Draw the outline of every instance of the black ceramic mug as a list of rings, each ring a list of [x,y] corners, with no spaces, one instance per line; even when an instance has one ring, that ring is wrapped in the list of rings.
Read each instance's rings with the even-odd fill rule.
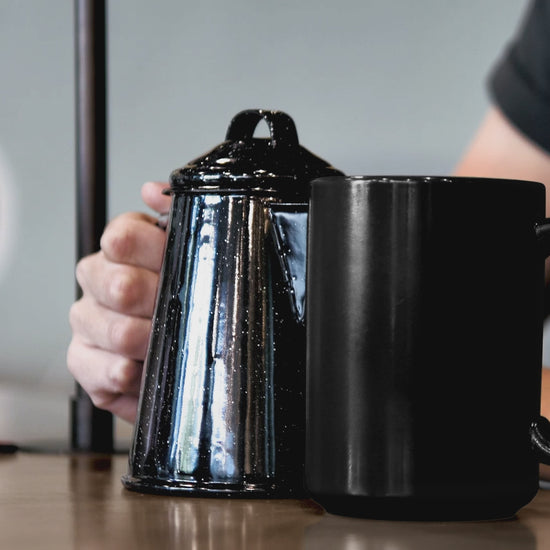
[[[545,218],[545,187],[540,183],[493,179],[418,177],[333,177],[314,180],[310,205],[307,292],[307,357],[306,484],[313,497],[330,512],[369,517],[411,519],[488,519],[512,516],[536,494],[539,461],[549,462],[548,421],[539,417],[544,279],[544,258],[550,254],[550,224]]]

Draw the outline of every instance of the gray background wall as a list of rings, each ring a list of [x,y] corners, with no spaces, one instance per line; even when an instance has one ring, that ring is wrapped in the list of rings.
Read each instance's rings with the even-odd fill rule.
[[[487,72],[513,34],[526,2],[514,0],[278,0],[226,0],[176,1],[114,0],[109,3],[109,153],[110,217],[127,210],[143,209],[138,192],[143,181],[167,178],[170,171],[222,141],[229,119],[242,108],[260,107],[286,110],[295,119],[302,144],[348,173],[450,173],[488,105],[485,83]],[[74,296],[74,93],[73,8],[71,0],[1,0],[0,11],[0,397],[8,395],[4,411],[0,406],[0,439],[19,423],[21,435],[65,434],[67,401],[74,384],[65,367],[65,352],[70,336],[67,313]],[[33,390],[49,402],[37,410]]]

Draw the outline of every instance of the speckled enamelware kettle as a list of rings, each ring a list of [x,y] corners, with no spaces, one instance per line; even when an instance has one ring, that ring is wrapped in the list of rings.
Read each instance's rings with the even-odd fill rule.
[[[225,141],[205,155],[174,171],[170,178],[173,201],[169,219],[166,249],[128,472],[123,481],[127,488],[148,492],[234,496],[284,496],[303,492],[305,327],[304,316],[307,216],[310,180],[341,173],[299,145],[294,121],[282,111],[248,110],[237,114],[229,125]],[[263,119],[271,131],[268,138],[253,137],[256,127]]]

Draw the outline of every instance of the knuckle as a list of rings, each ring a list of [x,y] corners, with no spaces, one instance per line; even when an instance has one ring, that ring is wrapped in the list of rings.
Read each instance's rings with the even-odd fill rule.
[[[114,273],[109,281],[107,290],[109,301],[112,307],[120,311],[124,311],[135,303],[138,284],[137,279],[131,270],[125,269]]]
[[[100,243],[101,249],[111,258],[115,260],[121,261],[131,256],[134,244],[134,236],[128,225],[122,219],[118,218],[110,223],[106,228],[101,238]]]
[[[132,353],[135,339],[135,332],[131,317],[126,316],[122,316],[111,322],[108,328],[108,337],[114,351],[126,355]]]
[[[134,381],[136,368],[134,362],[129,360],[125,360],[120,362],[109,371],[108,378],[109,388],[112,394],[124,394],[131,388]]]
[[[80,324],[81,316],[80,312],[81,306],[81,300],[75,302],[70,306],[69,313],[69,321],[72,331],[75,332],[77,331]]]
[[[102,409],[109,409],[111,404],[118,394],[111,391],[111,388],[105,387],[111,382],[103,380],[99,382],[90,377],[87,367],[82,355],[82,346],[78,341],[73,338],[68,347],[67,352],[66,359],[68,371],[82,386],[95,406]]]
[[[109,410],[109,408],[112,403],[117,396],[116,394],[111,394],[107,392],[100,391],[96,392],[92,392],[88,394],[92,402],[96,407],[100,409]]]
[[[87,270],[88,262],[89,264],[89,259],[90,258],[86,257],[78,261],[76,265],[75,271],[75,275],[78,283],[82,286],[82,284],[85,278],[85,274]]]
[[[78,354],[78,347],[74,339],[72,339],[68,346],[67,351],[66,357],[67,367],[70,373],[76,378],[78,374],[78,362],[77,358]]]

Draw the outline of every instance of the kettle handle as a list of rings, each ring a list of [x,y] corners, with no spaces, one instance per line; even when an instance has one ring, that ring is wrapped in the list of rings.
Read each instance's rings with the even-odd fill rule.
[[[271,138],[271,144],[274,149],[298,147],[299,143],[295,124],[291,117],[282,111],[258,109],[250,109],[239,112],[230,122],[226,135],[226,140],[237,141],[251,139],[258,124],[263,119],[268,125]]]

